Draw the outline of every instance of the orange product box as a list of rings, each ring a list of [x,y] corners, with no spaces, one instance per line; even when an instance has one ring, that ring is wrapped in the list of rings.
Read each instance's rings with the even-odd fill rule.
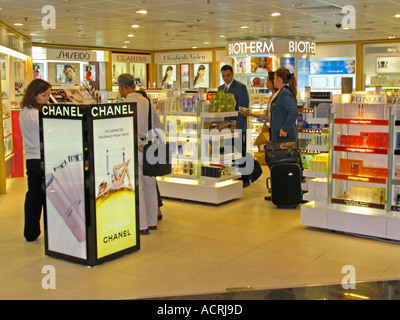
[[[347,135],[343,135],[343,133],[340,137],[340,145],[343,146],[347,146],[348,137]]]
[[[357,135],[341,135],[340,140],[340,142],[341,146],[345,146],[356,147],[362,146],[362,137]]]
[[[362,166],[361,173],[362,176],[374,177],[378,177],[379,175],[379,168],[370,166]]]
[[[341,160],[340,158],[339,168],[339,172],[343,174],[348,174],[357,175],[361,174],[361,172],[363,164],[363,160],[359,159],[350,159],[342,158]]]
[[[363,166],[361,169],[361,174],[362,176],[375,177],[387,178],[388,174],[388,169],[386,168],[381,167]]]
[[[380,177],[387,178],[388,176],[388,168],[378,168],[378,176]]]
[[[360,136],[362,137],[362,146],[366,147],[370,147],[371,148],[376,147],[376,133],[374,132],[360,132]]]
[[[387,149],[389,145],[389,135],[388,133],[378,132],[375,134],[376,138],[376,147],[379,148],[383,148]]]
[[[389,146],[389,133],[381,133],[382,137],[382,148],[383,148],[387,149]]]

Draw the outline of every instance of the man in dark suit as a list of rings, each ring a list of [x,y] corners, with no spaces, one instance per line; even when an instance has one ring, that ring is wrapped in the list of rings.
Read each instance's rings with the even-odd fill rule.
[[[235,102],[236,100],[235,110],[239,112],[239,107],[249,108],[249,96],[246,85],[245,85],[240,82],[235,80],[234,77],[233,68],[229,65],[224,65],[221,69],[221,74],[225,84],[220,86],[217,91],[222,91],[234,94]],[[242,156],[245,157],[246,155],[246,139],[247,119],[248,118],[239,113],[238,117],[226,118],[226,120],[236,120],[236,129],[242,130]],[[244,188],[250,184],[248,175],[243,175],[242,178]]]

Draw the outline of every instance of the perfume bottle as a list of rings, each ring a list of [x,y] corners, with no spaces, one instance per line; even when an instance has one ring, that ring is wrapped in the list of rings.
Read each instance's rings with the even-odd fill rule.
[[[63,187],[65,191],[74,204],[80,212],[81,195],[75,187],[74,183],[74,179],[72,173],[68,164],[65,160],[59,160],[53,168],[55,173],[54,174],[59,182]],[[83,211],[79,213],[83,218],[84,214]]]
[[[363,142],[362,146],[364,147],[367,147],[368,145],[368,133],[366,132],[364,133],[363,134],[363,139],[362,144]]]
[[[68,156],[68,167],[69,167],[72,179],[72,184],[75,190],[75,193],[78,194],[78,199],[77,204],[79,208],[79,212],[85,222],[85,212],[84,189],[84,173],[83,158],[82,153],[75,153],[77,154],[72,154]]]
[[[78,242],[83,243],[86,239],[85,223],[80,215],[77,208],[73,203],[55,176],[51,173],[46,175],[46,196],[51,202],[58,213],[64,221]]]

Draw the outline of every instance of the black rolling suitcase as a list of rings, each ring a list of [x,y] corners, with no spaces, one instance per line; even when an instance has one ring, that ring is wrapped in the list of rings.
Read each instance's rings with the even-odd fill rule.
[[[279,163],[271,166],[270,169],[270,176],[267,180],[267,187],[271,194],[271,199],[273,203],[279,208],[296,208],[302,201],[302,190],[301,186],[302,180],[302,171],[301,166],[297,163]]]

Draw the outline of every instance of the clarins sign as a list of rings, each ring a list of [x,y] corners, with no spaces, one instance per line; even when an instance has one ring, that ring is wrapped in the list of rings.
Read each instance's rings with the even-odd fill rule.
[[[115,62],[123,62],[142,63],[151,63],[151,55],[137,54],[131,54],[117,53],[113,53],[112,56],[112,61]]]
[[[316,54],[316,46],[315,42],[308,41],[304,40],[298,40],[278,39],[276,40],[257,40],[237,41],[228,43],[227,48],[227,55],[230,56],[246,55],[257,54],[290,54],[295,55]]]

